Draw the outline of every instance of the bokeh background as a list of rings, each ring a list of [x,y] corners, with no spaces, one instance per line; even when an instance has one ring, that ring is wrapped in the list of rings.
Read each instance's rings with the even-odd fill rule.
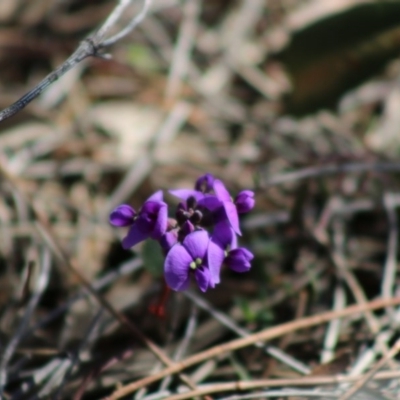
[[[122,326],[86,288],[69,266],[75,267],[108,303],[175,361],[246,334],[264,329],[312,315],[399,294],[398,259],[398,208],[400,204],[400,1],[335,0],[155,0],[145,20],[134,32],[107,50],[111,59],[87,58],[16,115],[0,123],[0,383],[7,399],[101,399],[120,386],[164,368],[144,342]],[[119,203],[129,203],[136,208],[155,190],[192,187],[195,179],[207,171],[219,177],[234,194],[243,189],[256,190],[256,208],[242,220],[243,236],[240,242],[255,254],[252,270],[247,275],[224,271],[220,286],[207,293],[172,294],[166,305],[166,315],[162,320],[148,311],[162,292],[162,260],[152,244],[141,245],[124,252],[119,243],[125,232],[110,228],[107,214]],[[332,323],[288,333],[263,348],[253,346],[217,357],[186,371],[197,388],[214,387],[215,398],[336,398],[345,388],[312,384],[306,389],[290,383],[272,388],[216,390],[217,383],[241,380],[303,378],[303,383],[319,375],[349,374],[356,377],[376,366],[388,353],[398,335],[399,313],[393,306],[375,313],[365,312]],[[117,4],[115,0],[1,0],[0,5],[0,108],[9,106],[64,61],[87,35],[101,25]],[[355,399],[396,399],[400,391],[398,377],[369,381]],[[171,398],[184,384],[174,375],[123,398]],[[140,10],[141,2],[134,3],[114,31],[122,27]],[[382,365],[385,372],[399,370],[395,354]]]

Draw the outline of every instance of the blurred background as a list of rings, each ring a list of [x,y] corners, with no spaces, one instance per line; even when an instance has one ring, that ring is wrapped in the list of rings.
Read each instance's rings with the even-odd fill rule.
[[[23,110],[0,124],[0,345],[6,349],[0,360],[0,382],[9,399],[54,398],[97,399],[110,393],[118,382],[132,381],[153,371],[158,362],[150,351],[114,320],[83,288],[82,282],[63,264],[71,262],[118,311],[126,315],[171,357],[187,338],[181,358],[235,338],[239,333],[218,318],[222,315],[252,332],[302,317],[398,293],[398,207],[400,203],[400,57],[400,1],[353,0],[154,0],[148,16],[134,32],[107,50],[112,59],[90,58],[80,63]],[[172,295],[167,306],[167,317],[162,321],[149,312],[149,304],[156,303],[161,289],[162,260],[150,244],[139,245],[132,251],[123,251],[119,242],[125,232],[110,228],[107,215],[117,204],[128,203],[137,209],[154,190],[192,187],[196,178],[207,171],[222,179],[233,195],[244,189],[256,190],[256,208],[242,220],[244,234],[241,243],[256,255],[251,272],[242,276],[225,270],[220,286],[204,295]],[[267,356],[262,349],[251,347],[217,360],[203,375],[193,368],[189,374],[196,384],[244,379],[293,377],[366,372],[392,345],[397,332],[399,317],[394,307],[377,314],[369,313],[283,337],[272,344],[300,366]],[[115,0],[1,0],[0,5],[0,108],[9,106],[69,57],[82,40],[104,21],[117,4]],[[362,398],[387,399],[400,391],[394,380],[385,380],[369,388]],[[165,399],[180,385],[178,378],[136,394],[136,399],[156,394]],[[114,32],[126,25],[141,8],[141,2],[134,3]],[[63,263],[54,248],[54,242],[64,250]],[[197,325],[188,336],[188,319]],[[50,229],[43,235],[43,224]]]

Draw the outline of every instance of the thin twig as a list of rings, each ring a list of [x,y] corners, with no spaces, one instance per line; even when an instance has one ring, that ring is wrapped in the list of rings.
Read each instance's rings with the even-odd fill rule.
[[[384,357],[380,361],[375,364],[373,368],[353,385],[344,395],[340,397],[340,400],[348,400],[354,395],[369,381],[376,375],[378,370],[380,369],[400,351],[400,339],[398,339],[392,347]]]
[[[138,25],[143,21],[147,14],[149,10],[153,0],[144,0],[144,3],[142,9],[139,14],[135,16],[133,20],[123,29],[118,33],[108,39],[104,40],[99,46],[101,49],[110,46],[114,44],[118,41],[127,36]]]
[[[362,352],[348,372],[349,376],[359,376],[367,370],[371,366],[378,356],[378,355],[382,353],[382,344],[387,347],[388,343],[393,337],[396,334],[395,331],[382,330],[376,337],[373,344]]]
[[[334,357],[334,350],[339,340],[341,321],[339,320],[334,320],[329,323],[326,331],[324,343],[323,348],[321,355],[321,364],[327,363],[331,361]],[[333,310],[339,310],[344,308],[346,304],[346,296],[343,285],[340,281],[335,288]]]
[[[142,267],[142,259],[133,259],[135,260],[130,260],[122,264],[114,270],[109,272],[102,277],[94,281],[92,285],[95,290],[98,291],[102,290],[113,283],[119,278],[127,275],[131,275],[135,271]],[[27,337],[38,329],[43,329],[45,325],[46,325],[53,321],[71,307],[75,302],[90,295],[87,290],[81,289],[73,295],[69,299],[33,325],[31,329],[29,329],[23,337]]]
[[[308,328],[326,323],[334,319],[347,317],[351,315],[379,309],[400,304],[400,296],[392,299],[380,299],[365,303],[353,305],[338,311],[331,311],[282,324],[277,326],[260,331],[247,337],[234,340],[221,345],[216,346],[187,358],[181,362],[169,367],[158,373],[126,385],[118,389],[107,398],[107,400],[116,400],[133,392],[142,387],[146,386],[163,378],[168,375],[177,373],[189,367],[219,355],[245,347],[261,341],[267,341],[295,331]]]
[[[119,2],[112,12],[107,18],[105,22],[103,24],[97,31],[94,35],[99,43],[103,40],[108,31],[115,25],[124,13],[124,12],[127,8],[133,1],[134,0],[119,0]]]
[[[124,28],[119,33],[105,40],[105,36],[121,17],[126,9],[134,0],[120,0],[117,5],[104,23],[95,33],[90,35],[82,41],[78,47],[66,61],[54,71],[49,74],[37,85],[13,104],[0,112],[0,122],[14,115],[23,109],[33,100],[37,97],[49,86],[60,78],[80,62],[85,59],[91,56],[100,56],[104,57],[104,49],[114,44],[132,31],[145,17],[149,9],[152,0],[145,0],[144,5],[140,13]]]
[[[397,265],[397,245],[399,236],[398,229],[398,222],[395,208],[397,195],[390,193],[384,193],[384,204],[387,214],[389,226],[389,238],[387,248],[387,254],[383,274],[381,292],[382,296],[387,298],[392,297],[394,289]],[[394,310],[388,309],[389,317],[393,317]]]
[[[247,337],[251,334],[247,330],[241,327],[233,320],[223,313],[216,309],[203,298],[190,291],[183,293],[199,307],[206,311],[218,321],[241,337]],[[266,353],[297,371],[306,375],[310,373],[310,369],[306,365],[295,359],[278,348],[272,345],[266,345],[261,342],[259,342],[254,345],[259,348],[263,348]]]
[[[197,325],[198,311],[197,307],[193,303],[190,316],[187,323],[183,338],[182,339],[174,354],[173,359],[174,361],[178,361],[182,359],[186,352],[195,332]],[[172,379],[172,376],[168,376],[161,382],[160,386],[159,391],[163,391],[167,389]]]
[[[320,400],[322,399],[335,398],[339,397],[338,391],[335,392],[317,389],[301,389],[286,388],[278,390],[272,390],[264,391],[256,393],[249,393],[241,395],[236,395],[225,397],[219,400],[244,400],[253,399],[276,398],[282,399],[286,398],[291,399],[291,398],[296,399],[301,398],[301,399],[317,397]]]
[[[168,400],[184,400],[194,398],[194,397],[208,394],[232,391],[237,392],[262,388],[288,386],[316,386],[329,385],[347,382],[351,382],[356,380],[357,378],[340,375],[335,376],[304,377],[292,379],[267,379],[263,380],[241,381],[210,384],[200,386],[197,391],[192,391],[168,397]],[[400,371],[383,371],[383,372],[375,374],[374,379],[386,380],[392,378],[398,378],[400,375]]]
[[[49,248],[64,267],[77,278],[98,302],[105,309],[123,326],[127,328],[144,344],[152,351],[154,355],[166,365],[173,368],[175,365],[171,359],[152,341],[141,332],[131,321],[118,311],[103,297],[95,290],[91,284],[81,272],[83,269],[78,266],[72,261],[59,243],[57,242],[56,237],[46,220],[41,213],[33,203],[28,202],[20,189],[18,184],[12,175],[10,175],[4,165],[0,164],[0,171],[14,189],[29,208],[32,213],[34,224],[42,238]],[[190,388],[195,388],[195,385],[185,376],[179,376]]]
[[[332,227],[333,231],[332,249],[331,253],[332,259],[337,269],[339,275],[347,285],[351,291],[358,304],[362,304],[367,302],[366,296],[361,286],[353,273],[349,270],[345,254],[345,248],[346,238],[343,218],[338,215],[337,214],[333,221]],[[365,312],[364,318],[372,333],[375,335],[380,331],[380,324],[378,319],[370,312]],[[345,205],[340,197],[336,197],[336,210],[340,208],[345,208]]]
[[[24,334],[29,323],[29,321],[41,297],[47,286],[49,280],[51,264],[51,255],[47,248],[43,248],[39,273],[36,282],[36,286],[33,294],[28,304],[24,315],[16,332],[9,343],[6,347],[2,355],[0,363],[0,398],[2,397],[3,391],[7,381],[7,366],[16,349]]]
[[[89,325],[86,331],[84,336],[79,344],[79,346],[73,354],[70,363],[66,372],[61,381],[57,385],[57,389],[52,398],[56,399],[60,398],[62,391],[70,378],[71,378],[73,370],[80,362],[80,355],[83,351],[88,345],[95,337],[94,333],[98,326],[98,324],[102,315],[103,311],[101,308],[96,314]]]

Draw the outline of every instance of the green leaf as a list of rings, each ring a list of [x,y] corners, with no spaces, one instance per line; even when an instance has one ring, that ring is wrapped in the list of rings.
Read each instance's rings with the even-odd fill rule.
[[[164,257],[161,250],[160,245],[155,241],[151,240],[147,240],[142,247],[142,257],[144,264],[145,269],[156,278],[163,276],[163,271]]]

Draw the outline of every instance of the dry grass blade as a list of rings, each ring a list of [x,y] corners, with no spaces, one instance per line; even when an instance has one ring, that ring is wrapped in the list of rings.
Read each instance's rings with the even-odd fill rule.
[[[251,345],[260,341],[265,341],[273,339],[295,331],[323,324],[332,320],[368,311],[372,311],[383,308],[400,304],[400,298],[394,298],[389,300],[385,299],[379,299],[363,304],[350,306],[341,310],[329,312],[314,316],[308,317],[271,328],[251,335],[245,338],[235,340],[212,348],[187,358],[174,367],[167,368],[161,372],[128,385],[116,390],[111,396],[107,397],[107,400],[115,400],[132,393],[140,388],[172,374],[182,371],[182,370],[223,353],[233,351],[243,347]]]
[[[82,274],[79,267],[73,264],[66,253],[55,239],[56,237],[46,220],[37,209],[35,205],[25,200],[26,205],[30,208],[34,216],[36,226],[44,241],[49,248],[54,254],[69,271],[75,275],[82,284],[100,304],[107,311],[118,321],[129,330],[142,342],[165,364],[169,366],[174,366],[173,361],[154,343],[150,340],[127,318],[122,314],[113,308],[105,298],[98,293]],[[18,184],[8,172],[2,164],[0,166],[3,176],[7,178],[10,183],[19,194],[22,200],[24,197],[20,191]],[[190,387],[195,388],[195,386],[185,375],[180,378]]]
[[[51,256],[49,250],[43,248],[39,265],[39,272],[35,283],[35,287],[27,306],[23,317],[18,328],[10,342],[6,345],[1,357],[0,364],[0,397],[2,397],[5,386],[7,382],[7,367],[18,345],[26,331],[29,325],[30,319],[40,299],[48,284],[49,280],[51,265]]]
[[[390,350],[387,353],[380,361],[376,363],[372,369],[355,383],[344,395],[340,397],[340,400],[349,400],[353,396],[369,381],[373,379],[374,375],[376,375],[379,369],[380,369],[391,359],[400,351],[400,340],[397,340]]]
[[[223,313],[217,310],[200,297],[192,292],[189,291],[184,294],[195,303],[199,307],[205,310],[214,318],[237,334],[242,337],[247,337],[251,333],[242,328],[233,320]],[[306,365],[295,359],[288,354],[276,347],[271,345],[266,345],[262,343],[255,343],[255,347],[263,348],[266,353],[297,371],[304,374],[308,374],[310,370]]]
[[[398,369],[399,355],[394,349],[400,319],[398,270],[400,182],[399,148],[400,60],[396,41],[400,36],[400,3],[387,0],[375,1],[239,0],[146,0],[56,1],[2,0],[0,6],[0,109],[6,108],[0,115],[0,239],[0,384],[3,396],[13,400],[28,400],[35,397],[84,400],[124,396],[144,400],[209,395],[230,399],[292,397],[339,397],[358,390],[354,397],[395,399],[400,391]],[[171,219],[179,200],[168,194],[170,189],[192,188],[197,178],[208,172],[224,182],[233,198],[244,189],[255,190],[255,209],[240,217],[239,246],[254,253],[250,271],[242,274],[222,267],[220,283],[203,294],[191,289],[188,295],[160,293],[165,254],[156,252],[157,241],[144,241],[125,252],[120,243],[127,230],[110,226],[110,211],[123,202],[138,211],[153,192],[162,191]],[[52,256],[46,287],[35,301],[35,287],[41,250]],[[166,311],[164,320],[153,314],[154,310]]]
[[[239,382],[224,383],[212,385],[212,384],[198,390],[171,396],[168,397],[169,400],[183,400],[192,398],[195,396],[224,392],[239,392],[247,390],[252,390],[260,388],[285,387],[292,386],[296,387],[307,386],[319,387],[320,386],[351,382],[357,379],[353,377],[339,376],[321,376],[319,377],[305,377],[297,379],[268,379],[257,381],[246,382],[246,381]],[[397,378],[400,374],[398,371],[391,371],[378,373],[373,378],[377,380],[385,380],[393,378]]]

